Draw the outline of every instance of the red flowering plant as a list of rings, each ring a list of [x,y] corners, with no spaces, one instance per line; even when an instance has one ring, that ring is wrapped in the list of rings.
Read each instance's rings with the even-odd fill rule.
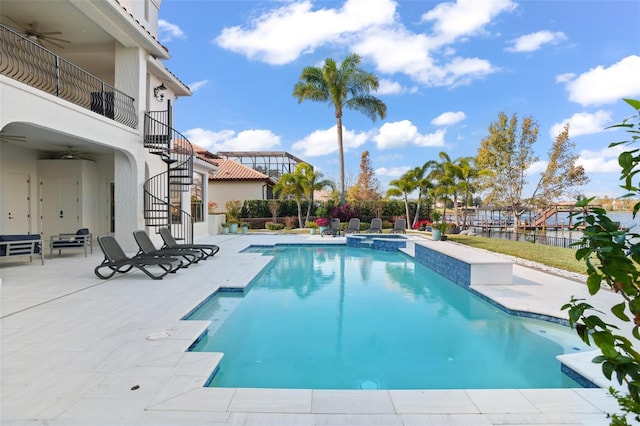
[[[352,218],[359,217],[359,211],[357,207],[353,208],[348,204],[344,204],[344,205],[340,207],[334,205],[331,210],[331,217],[338,218],[343,222],[348,222]]]
[[[432,225],[431,221],[427,220],[420,220],[413,225],[413,229],[417,229],[423,231],[428,227],[432,226]]]
[[[323,217],[316,219],[315,223],[319,226],[324,227],[329,226],[329,219],[324,217]]]

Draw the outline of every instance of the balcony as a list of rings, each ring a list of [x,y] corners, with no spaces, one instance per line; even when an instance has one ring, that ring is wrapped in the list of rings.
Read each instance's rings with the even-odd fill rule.
[[[138,122],[134,99],[29,39],[0,24],[1,37],[0,42],[0,74],[65,100],[132,128],[137,128]]]

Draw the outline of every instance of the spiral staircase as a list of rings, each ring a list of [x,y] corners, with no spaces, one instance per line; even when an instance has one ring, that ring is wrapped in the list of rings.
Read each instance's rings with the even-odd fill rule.
[[[158,155],[166,165],[167,170],[146,180],[144,184],[144,217],[146,226],[155,228],[158,233],[160,227],[168,227],[176,240],[181,240],[185,243],[193,243],[193,221],[191,215],[181,208],[182,193],[189,191],[193,181],[193,164],[194,152],[191,144],[188,139],[171,127],[170,103],[167,111],[150,111],[145,113],[144,132],[144,146],[152,154]]]

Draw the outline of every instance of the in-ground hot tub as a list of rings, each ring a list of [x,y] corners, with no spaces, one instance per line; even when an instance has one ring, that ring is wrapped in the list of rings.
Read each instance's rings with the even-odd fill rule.
[[[406,237],[398,234],[350,234],[346,236],[346,244],[348,247],[367,248],[384,251],[396,251],[401,248],[405,248],[407,240]]]

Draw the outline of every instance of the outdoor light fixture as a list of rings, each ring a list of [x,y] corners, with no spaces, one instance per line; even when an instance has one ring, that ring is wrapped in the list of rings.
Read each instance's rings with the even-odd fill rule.
[[[161,102],[164,100],[167,88],[166,87],[162,82],[161,84],[153,89],[154,93],[154,96],[157,101]]]

